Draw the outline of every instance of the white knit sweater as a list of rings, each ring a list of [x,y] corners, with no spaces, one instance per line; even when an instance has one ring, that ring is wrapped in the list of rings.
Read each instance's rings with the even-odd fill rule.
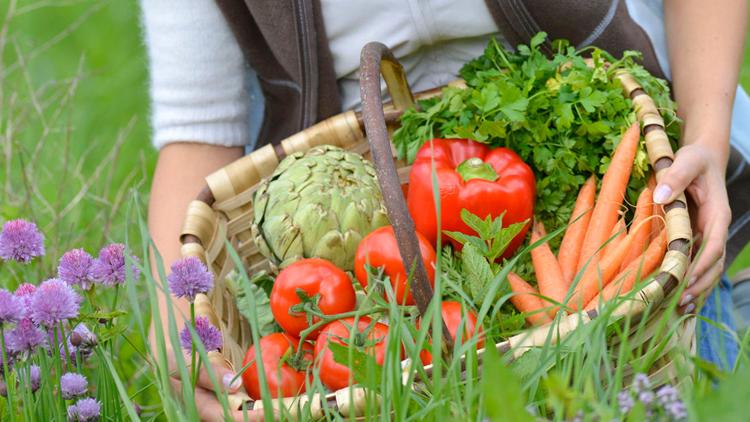
[[[213,0],[141,0],[146,43],[150,62],[150,87],[152,102],[153,143],[158,149],[169,142],[188,141],[228,146],[252,145],[252,138],[260,117],[251,118],[253,112],[262,112],[262,96],[247,83],[254,75],[245,63],[242,53],[225,20]],[[359,103],[358,70],[360,49],[368,41],[378,40],[389,46],[404,65],[412,89],[421,90],[444,84],[453,79],[464,62],[481,54],[488,40],[498,30],[482,0],[321,0],[323,16],[345,109],[356,107]],[[628,6],[635,20],[642,24],[653,40],[662,66],[666,68],[666,49],[661,21],[661,0],[627,0]]]

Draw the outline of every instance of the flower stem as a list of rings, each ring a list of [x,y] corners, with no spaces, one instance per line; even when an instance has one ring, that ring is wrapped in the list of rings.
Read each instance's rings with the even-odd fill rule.
[[[62,361],[59,344],[60,344],[60,338],[62,334],[53,325],[49,328],[54,330],[55,346],[51,347],[54,351],[53,360],[55,361],[56,373],[55,379],[58,392],[62,392],[61,378],[63,374]],[[58,394],[58,400],[56,400],[61,415],[62,414],[66,414],[65,407],[65,402],[62,398],[62,394]]]
[[[67,345],[67,337],[66,339],[63,323],[61,320],[59,323],[60,334],[61,332],[62,338],[63,348],[65,353],[64,360],[66,363],[66,365],[70,364],[69,368],[73,367],[75,363],[71,358],[69,349]]]
[[[111,309],[113,311],[115,311],[118,303],[119,295],[119,289],[120,285],[118,283],[115,287],[115,293]]]
[[[197,383],[197,377],[198,373],[196,365],[196,343],[195,338],[192,338],[191,353],[191,381],[194,390]],[[192,327],[195,327],[195,307],[194,302],[190,302],[190,316],[191,320],[190,322]]]
[[[6,384],[8,409],[11,421],[15,421],[15,415],[13,411],[14,405],[15,381],[10,378],[10,373],[8,363],[8,355],[6,349],[4,330],[1,322],[0,324],[0,349],[2,349],[3,371],[3,378]]]

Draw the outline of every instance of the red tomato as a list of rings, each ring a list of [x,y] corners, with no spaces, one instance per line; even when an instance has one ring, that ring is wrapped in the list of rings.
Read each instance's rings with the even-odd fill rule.
[[[346,273],[327,260],[315,258],[310,258],[295,262],[282,270],[274,282],[270,297],[271,309],[275,319],[284,330],[291,335],[299,337],[300,333],[309,326],[307,316],[304,312],[295,312],[290,308],[302,302],[297,292],[299,288],[310,297],[321,295],[317,304],[322,314],[331,315],[355,310],[356,302],[356,297],[352,282]],[[314,339],[317,335],[318,330],[309,335],[307,339]],[[320,319],[314,317],[313,322]]]
[[[482,331],[481,327],[477,327],[477,318],[475,313],[471,310],[467,310],[467,317],[463,324],[463,333],[458,340],[456,335],[463,318],[463,312],[461,303],[453,301],[442,301],[441,316],[449,331],[454,342],[457,341],[462,344],[464,340],[473,337],[476,332],[479,337],[477,341],[477,348],[483,347],[484,342],[481,336]],[[432,354],[427,350],[422,350],[419,355],[423,365],[429,365],[432,361]]]
[[[388,332],[388,326],[378,322],[373,322],[369,317],[361,317],[357,322],[357,326],[351,332],[355,322],[355,318],[348,318],[332,322],[324,327],[321,331],[315,346],[315,361],[319,368],[319,376],[322,383],[333,391],[348,387],[353,381],[350,369],[346,366],[335,362],[332,351],[328,348],[329,343],[334,343],[362,348],[366,342],[370,345],[363,351],[374,356],[377,364],[383,364],[386,351],[386,339]],[[350,340],[350,333],[355,336]]]
[[[306,369],[293,367],[294,361],[293,357],[299,345],[299,340],[282,333],[274,333],[261,338],[259,342],[265,377],[272,397],[293,397],[305,391]],[[261,399],[261,390],[256,363],[255,344],[248,349],[243,362],[243,367],[248,367],[242,374],[243,384],[249,396],[256,400]],[[310,362],[312,356],[313,346],[306,341],[302,346],[304,351],[304,360]],[[290,360],[284,359],[287,355]],[[298,363],[303,366],[303,362]]]
[[[403,263],[392,226],[385,226],[375,230],[366,236],[359,244],[355,257],[355,274],[357,279],[363,287],[367,288],[368,280],[365,264],[369,263],[370,267],[383,267],[385,275],[389,277],[392,286],[398,303],[404,305],[414,305],[414,300],[406,283],[408,278]],[[434,282],[434,270],[436,258],[435,250],[423,235],[417,233],[422,258],[431,286]]]

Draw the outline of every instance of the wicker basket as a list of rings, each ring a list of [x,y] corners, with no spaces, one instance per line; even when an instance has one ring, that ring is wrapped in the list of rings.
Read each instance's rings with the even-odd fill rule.
[[[403,162],[395,162],[388,136],[389,130],[398,125],[398,118],[404,110],[414,105],[414,97],[409,88],[402,68],[385,46],[379,43],[371,43],[363,48],[361,66],[362,113],[350,111],[332,117],[286,139],[278,145],[267,145],[206,177],[207,186],[189,206],[181,236],[183,256],[196,256],[203,260],[215,275],[215,287],[209,295],[199,295],[196,299],[196,313],[207,317],[223,331],[224,350],[208,354],[211,361],[232,368],[240,368],[244,353],[252,341],[249,326],[237,311],[234,299],[225,287],[225,278],[234,267],[226,247],[227,242],[237,251],[248,273],[270,268],[269,264],[254,245],[250,231],[254,191],[263,178],[271,175],[283,157],[326,143],[360,153],[374,161],[391,222],[394,226],[404,262],[416,262],[413,295],[420,311],[424,310],[432,295],[421,260],[415,258],[418,250],[413,221],[408,214],[400,187],[408,178],[409,167]],[[625,316],[638,317],[648,310],[648,321],[658,321],[666,308],[666,298],[683,278],[688,265],[692,234],[685,197],[681,196],[665,208],[668,248],[658,274],[636,293],[634,300],[622,303],[609,317],[616,318]],[[664,122],[653,101],[630,74],[621,70],[615,76],[621,83],[625,95],[632,99],[644,135],[649,158],[658,181],[673,161],[673,152],[664,129]],[[550,326],[533,328],[496,345],[498,351],[518,357],[531,348],[561,339],[578,327],[597,318],[598,312],[593,310],[560,318]],[[315,417],[323,403],[346,416],[358,416],[363,409],[364,391],[355,387],[326,395],[304,396],[282,400],[293,415],[308,401]],[[674,379],[676,362],[669,361],[668,352],[677,345],[695,351],[695,318],[679,319],[674,316],[679,332],[659,354],[651,376],[656,383]],[[657,324],[646,322],[646,328],[640,330],[638,336],[629,338],[629,347],[646,346]],[[240,408],[243,404],[251,408],[261,408],[262,401],[253,402],[245,393],[229,395],[230,407]],[[392,101],[383,105],[380,88],[381,73],[386,82]],[[440,88],[416,94],[417,99],[440,95]],[[273,406],[279,405],[280,400],[273,400]]]

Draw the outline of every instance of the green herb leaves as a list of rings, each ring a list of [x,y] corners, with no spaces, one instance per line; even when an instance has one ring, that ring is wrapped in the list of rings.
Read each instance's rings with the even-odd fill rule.
[[[473,230],[478,233],[476,237],[459,232],[445,231],[445,234],[464,245],[460,253],[462,274],[460,276],[464,289],[469,295],[474,303],[480,303],[484,298],[486,289],[492,282],[496,272],[495,263],[503,254],[513,239],[529,221],[512,224],[504,228],[502,222],[504,213],[494,219],[489,216],[484,220],[464,209],[460,212],[462,220]]]
[[[538,48],[547,36],[542,32],[533,38],[529,46],[519,46],[516,52],[506,51],[495,41],[490,42],[483,55],[467,63],[460,72],[468,88],[445,87],[441,97],[419,102],[421,111],[407,110],[402,117],[400,128],[394,133],[393,140],[400,157],[412,161],[421,144],[434,137],[468,138],[494,146],[506,146],[514,150],[534,169],[537,179],[537,198],[536,213],[548,227],[559,227],[567,222],[577,191],[591,173],[602,174],[607,170],[610,156],[624,131],[635,119],[631,101],[623,96],[619,82],[612,76],[616,69],[626,68],[653,98],[664,116],[669,135],[675,140],[679,134],[679,126],[666,82],[653,77],[635,61],[638,53],[628,52],[619,60],[596,48],[578,51],[563,42],[556,42],[558,52],[548,59]],[[637,155],[630,191],[634,192],[644,185],[648,163],[645,152],[642,148]],[[591,66],[584,59],[583,54],[591,56]]]

